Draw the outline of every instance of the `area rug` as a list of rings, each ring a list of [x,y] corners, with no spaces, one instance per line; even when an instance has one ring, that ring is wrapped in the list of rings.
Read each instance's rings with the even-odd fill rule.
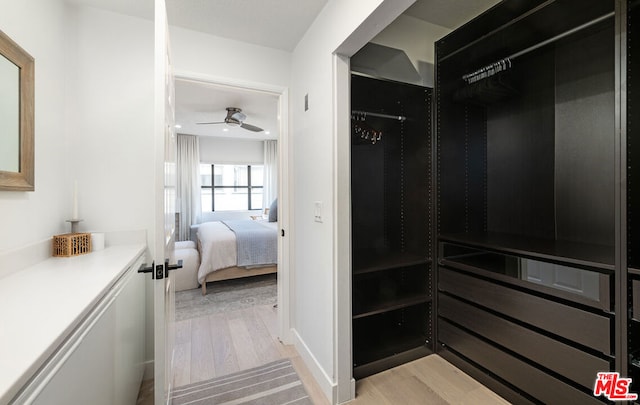
[[[210,315],[215,313],[232,311],[247,308],[252,306],[270,304],[275,305],[277,301],[277,279],[276,274],[263,275],[231,280],[226,280],[207,284],[207,294],[203,296],[200,288],[177,292],[175,301],[176,309],[175,315],[177,321]]]
[[[312,405],[312,402],[289,359],[283,359],[262,366],[213,379],[187,385],[175,389],[172,396],[172,404],[177,405],[191,404],[196,405],[232,405],[241,404],[282,405],[286,404],[295,405]]]

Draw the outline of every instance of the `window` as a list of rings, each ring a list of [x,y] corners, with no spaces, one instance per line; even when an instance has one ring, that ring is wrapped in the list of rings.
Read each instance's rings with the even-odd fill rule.
[[[263,203],[263,165],[242,165],[220,164],[200,164],[200,171],[202,188],[201,193],[203,211],[261,210]]]

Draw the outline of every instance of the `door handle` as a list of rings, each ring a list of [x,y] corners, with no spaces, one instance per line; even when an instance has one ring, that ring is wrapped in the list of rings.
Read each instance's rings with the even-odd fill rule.
[[[183,260],[178,260],[176,264],[169,264],[169,260],[167,259],[166,258],[164,267],[165,269],[165,277],[168,277],[169,275],[169,271],[179,269],[183,267]]]
[[[151,266],[147,266],[147,264],[145,263],[140,265],[139,270],[138,268],[138,273],[152,273],[152,279],[162,279],[163,277],[163,266],[161,265],[155,266],[155,262],[152,262]]]
[[[138,270],[138,273],[150,273],[154,271],[154,262],[151,262],[153,263],[149,266],[148,267],[146,263],[141,264]]]

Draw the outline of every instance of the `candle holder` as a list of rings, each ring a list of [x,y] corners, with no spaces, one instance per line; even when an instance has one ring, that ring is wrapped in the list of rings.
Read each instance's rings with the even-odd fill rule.
[[[71,223],[71,233],[78,233],[78,224],[84,220],[81,219],[70,219],[68,220],[65,221]]]

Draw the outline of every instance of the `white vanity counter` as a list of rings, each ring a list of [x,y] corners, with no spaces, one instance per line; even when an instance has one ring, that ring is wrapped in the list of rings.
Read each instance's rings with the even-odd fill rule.
[[[58,349],[72,333],[106,296],[125,272],[138,262],[144,254],[146,247],[143,243],[111,246],[103,250],[80,256],[65,258],[53,257],[14,273],[0,279],[0,404],[7,404],[16,394]]]

